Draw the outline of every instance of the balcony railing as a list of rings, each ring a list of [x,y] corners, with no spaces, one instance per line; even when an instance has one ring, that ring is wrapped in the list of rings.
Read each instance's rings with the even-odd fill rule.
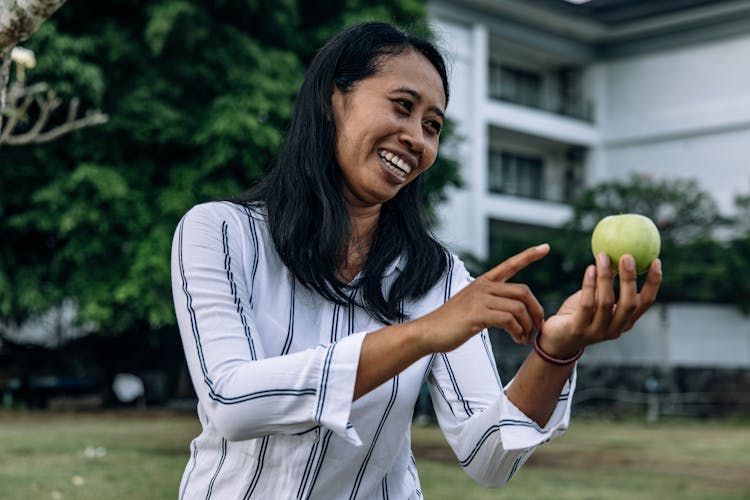
[[[580,75],[576,72],[560,70],[554,73],[538,73],[505,66],[492,64],[489,73],[489,94],[490,98],[581,120],[593,122],[594,116],[594,107],[591,101],[580,95],[579,86]]]

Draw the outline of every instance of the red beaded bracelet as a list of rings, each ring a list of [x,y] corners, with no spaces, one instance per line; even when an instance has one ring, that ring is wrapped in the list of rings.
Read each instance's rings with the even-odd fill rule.
[[[551,364],[558,366],[566,366],[576,362],[576,361],[580,359],[584,352],[584,348],[581,348],[580,351],[573,356],[569,358],[565,359],[561,359],[553,357],[549,355],[543,351],[540,345],[540,340],[542,335],[540,331],[535,338],[533,346],[534,350],[539,357],[543,360]]]

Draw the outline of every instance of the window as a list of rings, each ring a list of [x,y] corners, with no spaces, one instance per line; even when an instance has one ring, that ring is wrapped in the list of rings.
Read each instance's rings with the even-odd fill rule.
[[[592,120],[592,110],[590,104],[584,97],[583,84],[583,73],[581,67],[563,67],[558,69],[557,74],[557,80],[558,90],[557,103],[555,111],[560,114],[590,121]]]
[[[585,151],[581,148],[571,148],[566,151],[564,168],[563,173],[563,183],[562,201],[569,203],[574,203],[581,193],[583,186],[583,167]]]
[[[489,161],[489,191],[496,193],[531,198],[542,199],[544,194],[543,185],[543,158],[534,156],[530,156],[502,151],[491,151]]]
[[[504,62],[491,62],[489,68],[489,97],[493,98],[582,120],[593,121],[593,105],[586,97],[584,78],[584,67],[575,65],[567,65],[555,67],[529,69]]]
[[[501,64],[494,64],[490,66],[490,97],[528,106],[540,108],[542,104],[543,76],[539,74],[526,70]]]

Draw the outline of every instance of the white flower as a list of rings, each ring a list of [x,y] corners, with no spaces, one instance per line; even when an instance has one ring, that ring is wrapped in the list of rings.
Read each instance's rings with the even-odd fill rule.
[[[34,68],[36,64],[36,60],[34,52],[28,49],[22,47],[16,46],[11,51],[11,58],[14,62],[27,68]]]

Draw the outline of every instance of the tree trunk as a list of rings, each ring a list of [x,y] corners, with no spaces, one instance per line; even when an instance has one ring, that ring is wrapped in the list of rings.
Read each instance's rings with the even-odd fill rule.
[[[47,18],[51,16],[66,0],[0,0],[0,52],[4,52],[30,37]]]
[[[46,19],[50,17],[66,0],[0,0],[0,118],[5,108],[6,92],[9,77],[10,51],[14,46],[30,37]]]

